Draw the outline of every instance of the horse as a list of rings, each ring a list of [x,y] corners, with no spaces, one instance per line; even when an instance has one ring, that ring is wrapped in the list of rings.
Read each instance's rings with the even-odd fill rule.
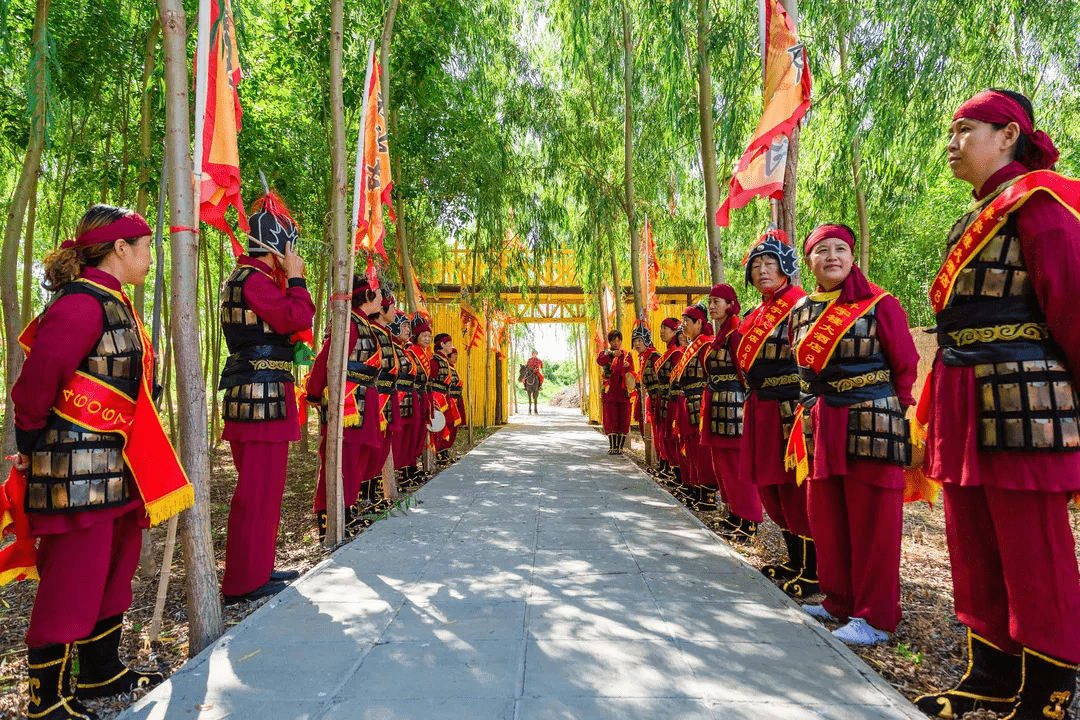
[[[540,382],[538,374],[534,369],[527,365],[520,365],[518,382],[523,382],[529,399],[529,414],[532,414],[535,407],[535,413],[539,415],[538,404],[538,398],[540,390]]]

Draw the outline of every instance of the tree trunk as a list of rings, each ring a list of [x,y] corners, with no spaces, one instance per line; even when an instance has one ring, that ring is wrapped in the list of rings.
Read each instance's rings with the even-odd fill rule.
[[[349,332],[349,299],[351,292],[352,258],[348,234],[346,152],[343,94],[343,0],[331,0],[330,79],[332,141],[332,171],[333,179],[331,204],[333,229],[333,292],[330,299],[332,335],[328,366],[328,389],[329,411],[325,459],[326,466],[327,520],[326,547],[332,547],[340,542],[343,536],[342,441],[345,374],[345,362]]]
[[[177,424],[179,428],[179,454],[195,492],[195,506],[184,512],[181,536],[186,574],[189,633],[189,656],[194,656],[223,633],[222,611],[219,598],[214,550],[211,536],[209,487],[210,473],[208,453],[205,379],[202,375],[199,354],[199,312],[196,285],[199,246],[198,235],[189,229],[196,227],[197,220],[194,196],[186,48],[186,18],[181,0],[158,0],[165,58],[166,127],[169,180],[168,187],[171,226],[170,239],[172,282],[170,305],[177,387]]]
[[[35,174],[27,215],[24,239],[23,255],[22,296],[21,309],[22,313],[21,324],[24,328],[33,317],[32,291],[33,279],[32,273],[34,257],[34,237],[36,221],[37,199],[37,174]]]
[[[629,11],[625,0],[622,4],[624,67],[624,164],[625,208],[628,220],[631,251],[631,273],[635,319],[644,318],[644,305],[639,263],[635,260],[640,256],[639,242],[633,193],[633,145],[632,126],[633,49]],[[616,293],[619,310],[619,327],[622,328],[621,307],[622,290],[619,286]]]
[[[859,233],[859,267],[865,272],[869,271],[870,236],[865,195],[862,182],[861,167],[860,139],[856,133],[852,140],[850,162],[856,199],[856,204]],[[849,118],[853,110],[853,101],[851,96],[847,46],[848,41],[846,28],[838,26],[837,31],[837,44],[840,61],[841,78],[847,90],[845,96]]]
[[[26,210],[35,185],[44,145],[46,108],[45,66],[46,58],[44,53],[34,53],[34,48],[43,47],[47,28],[50,0],[37,0],[34,24],[32,54],[38,58],[32,70],[34,91],[37,97],[37,106],[31,121],[31,131],[19,178],[9,206],[1,257],[16,258]],[[4,262],[0,271],[0,302],[3,312],[4,331],[7,350],[5,368],[5,411],[3,429],[3,456],[15,453],[13,421],[14,410],[9,391],[20,373],[24,357],[17,344],[22,318],[19,307],[19,294],[16,262]]]
[[[623,326],[623,291],[612,232],[608,231],[609,248],[612,276],[615,319],[615,329],[621,330]],[[602,312],[603,318],[603,322],[606,326],[608,320],[606,314]],[[611,328],[604,330],[605,336]]]
[[[716,223],[716,214],[720,205],[714,132],[713,108],[714,98],[711,83],[711,72],[707,50],[709,26],[706,0],[697,0],[697,35],[698,103],[700,127],[700,149],[705,188],[705,221],[711,284],[724,283],[723,255],[719,227]]]
[[[149,88],[156,62],[156,48],[160,31],[160,21],[155,17],[146,35],[144,58],[144,68],[140,99],[140,165],[137,177],[138,186],[135,210],[145,218],[149,200],[147,186],[149,182],[152,147],[152,109]],[[145,302],[145,285],[135,287],[133,301],[137,311],[143,317]]]

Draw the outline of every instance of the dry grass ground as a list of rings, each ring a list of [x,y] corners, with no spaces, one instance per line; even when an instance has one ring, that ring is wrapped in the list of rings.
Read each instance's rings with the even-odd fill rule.
[[[901,599],[903,619],[888,643],[870,648],[852,648],[859,656],[909,699],[956,685],[966,665],[966,630],[957,620],[953,612],[952,581],[945,534],[943,510],[940,503],[931,508],[924,501],[905,505],[901,563]],[[732,546],[752,565],[759,568],[787,557],[779,527],[766,519],[752,544]],[[628,455],[644,469],[644,444],[639,437],[634,437]],[[1072,506],[1071,515],[1078,556],[1080,561],[1080,510]],[[966,720],[992,720],[997,715],[984,711],[967,714]],[[708,527],[721,513],[695,513]],[[809,602],[820,602],[824,595],[810,597]],[[829,630],[835,630],[840,624],[828,624]]]
[[[125,630],[121,654],[133,667],[156,670],[169,675],[183,664],[188,654],[185,572],[180,544],[176,544],[167,600],[159,639],[151,644],[148,633],[157,592],[158,576],[166,534],[162,526],[151,530],[150,568],[140,568],[133,582],[133,605],[125,617]],[[311,504],[317,479],[318,456],[316,451],[302,453],[295,444],[291,452],[277,545],[276,568],[306,571],[331,553],[317,543],[317,530]],[[26,690],[25,647],[23,643],[38,583],[33,581],[9,584],[0,589],[0,718],[11,720],[24,717]],[[224,569],[225,531],[231,495],[237,480],[227,443],[222,443],[214,454],[211,485],[212,527],[219,579]],[[104,720],[112,719],[138,697],[128,695],[86,703]],[[266,600],[223,608],[226,628],[236,624],[262,604]],[[470,449],[465,433],[461,433],[451,455],[456,460]],[[318,437],[311,435],[311,447],[317,449]],[[479,433],[474,439],[474,444],[484,437]]]

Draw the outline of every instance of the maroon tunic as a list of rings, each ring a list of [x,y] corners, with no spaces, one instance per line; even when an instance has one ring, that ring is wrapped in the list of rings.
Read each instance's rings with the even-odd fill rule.
[[[947,366],[935,358],[932,380],[933,401],[928,428],[926,474],[945,483],[969,486],[987,485],[1004,489],[1073,492],[1080,490],[1080,452],[979,452],[977,444],[979,425],[977,387],[972,367]],[[1025,264],[1054,341],[1062,349],[1074,380],[1080,377],[1080,323],[1076,322],[1075,309],[1080,290],[1080,222],[1067,208],[1044,193],[1035,193],[1015,214]],[[984,185],[980,199],[995,191],[1001,184],[1027,172],[1023,165],[1013,162],[995,173]]]
[[[610,366],[611,371],[604,384],[604,391],[602,395],[602,417],[605,434],[628,434],[630,427],[630,415],[629,394],[626,387],[625,378],[628,373],[633,373],[634,369],[632,354],[620,349],[619,354],[613,355],[603,351],[597,355],[597,363],[603,368]]]
[[[29,456],[39,435],[44,429],[60,390],[70,382],[80,364],[94,349],[101,338],[104,328],[100,303],[90,295],[77,293],[59,298],[49,306],[39,321],[32,352],[27,358],[11,392],[14,407],[19,451]],[[142,500],[134,482],[129,485],[131,501],[125,506],[105,509],[55,514],[28,513],[33,536],[51,535],[87,528],[96,523],[110,522],[127,513],[142,508]],[[80,277],[115,291],[121,291],[121,283],[112,275],[92,267],[85,267]],[[142,527],[149,527],[148,518],[143,517]],[[11,343],[12,351],[20,352]]]
[[[932,380],[933,399],[928,428],[926,474],[943,482],[947,537],[953,573],[954,603],[958,620],[1006,652],[1018,654],[1023,646],[1072,663],[1080,662],[1080,581],[1068,511],[1069,496],[1080,488],[1080,452],[985,452],[978,450],[978,391],[972,367],[947,366],[935,358]],[[1025,264],[1052,337],[1062,350],[1074,381],[1080,376],[1080,324],[1073,318],[1080,277],[1080,222],[1070,211],[1044,193],[1036,193],[1014,214]],[[976,199],[983,199],[1004,183],[1027,172],[1023,165],[1011,162],[988,179]]]

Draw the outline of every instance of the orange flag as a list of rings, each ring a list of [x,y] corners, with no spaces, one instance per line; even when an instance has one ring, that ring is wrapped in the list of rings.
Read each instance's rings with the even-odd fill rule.
[[[242,76],[231,9],[231,0],[212,0],[210,4],[210,30],[211,36],[207,67],[207,91],[201,163],[202,178],[199,190],[200,198],[200,220],[226,233],[232,242],[234,255],[242,254],[245,248],[238,242],[225,216],[226,209],[231,205],[238,210],[240,228],[246,232],[249,228],[240,192],[241,179],[240,175],[237,136],[241,128],[242,113],[236,88]],[[195,73],[205,70],[196,66]]]
[[[478,313],[467,305],[462,304],[460,312],[460,316],[465,344],[467,349],[471,349],[478,346],[483,339],[485,331],[483,321]]]
[[[396,221],[391,198],[392,182],[391,168],[388,150],[388,134],[381,90],[381,71],[377,58],[373,53],[370,61],[372,70],[368,88],[363,143],[363,163],[360,188],[360,206],[356,227],[355,246],[357,250],[365,250],[368,256],[368,272],[369,278],[373,273],[375,253],[387,260],[384,244],[386,229],[384,224],[383,205],[388,205],[390,221]]]
[[[806,59],[805,47],[799,42],[794,25],[778,0],[765,0],[765,54],[764,113],[730,182],[728,196],[717,212],[716,223],[723,228],[730,224],[730,211],[746,206],[754,197],[768,197],[778,199],[782,197],[787,154],[791,133],[810,108],[812,79]]]
[[[642,252],[640,274],[642,285],[645,312],[659,310],[659,303],[657,295],[657,288],[659,269],[655,239],[650,222],[646,217],[640,244]]]

